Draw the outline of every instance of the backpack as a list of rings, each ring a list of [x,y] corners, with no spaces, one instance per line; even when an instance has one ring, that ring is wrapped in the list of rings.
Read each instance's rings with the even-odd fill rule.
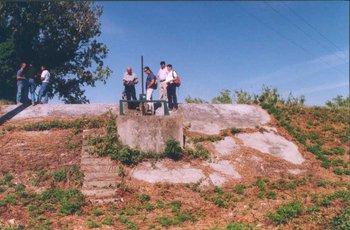
[[[177,76],[175,79],[174,74],[175,71],[173,71],[173,75],[174,81],[173,82],[175,83],[176,87],[179,87],[181,85],[181,81],[180,77],[177,73],[176,71]]]

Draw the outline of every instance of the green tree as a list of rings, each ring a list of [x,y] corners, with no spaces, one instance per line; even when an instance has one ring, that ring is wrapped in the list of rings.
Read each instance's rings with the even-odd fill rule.
[[[208,103],[208,102],[200,98],[192,98],[191,96],[187,96],[185,99],[185,102],[188,103],[201,104]]]
[[[230,95],[231,93],[231,91],[227,89],[225,89],[221,91],[219,96],[212,98],[212,103],[215,104],[230,104],[232,103],[232,99]]]
[[[95,86],[96,81],[101,81],[105,82],[112,72],[109,67],[104,65],[103,60],[106,56],[108,52],[107,46],[95,39],[101,34],[99,18],[102,14],[102,7],[98,6],[91,2],[75,1],[46,1],[44,2],[0,2],[0,98],[14,101],[16,92],[16,73],[21,62],[31,62],[38,68],[43,64],[47,66],[52,76],[51,88],[49,92],[50,97],[56,95],[66,103],[85,103],[89,102],[85,95],[82,87],[87,86]]]
[[[350,105],[350,97],[348,96],[349,97],[344,97],[340,95],[338,95],[338,96],[334,98],[329,101],[326,102],[326,105],[329,107],[349,107]]]

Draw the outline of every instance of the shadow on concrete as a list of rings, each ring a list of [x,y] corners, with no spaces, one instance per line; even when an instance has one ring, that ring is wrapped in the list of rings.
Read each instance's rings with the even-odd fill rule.
[[[1,117],[0,118],[0,125],[1,125],[15,116],[25,109],[31,105],[30,103],[26,103],[16,107],[16,108],[5,114]]]

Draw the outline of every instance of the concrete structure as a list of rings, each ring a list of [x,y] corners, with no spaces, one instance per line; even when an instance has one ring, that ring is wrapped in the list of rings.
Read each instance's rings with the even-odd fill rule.
[[[170,139],[174,139],[180,142],[181,146],[183,146],[183,119],[181,115],[173,115],[171,116],[118,116],[117,121],[117,126],[119,138],[122,144],[127,145],[134,148],[137,148],[145,152],[158,153],[162,153],[165,148],[165,143]]]

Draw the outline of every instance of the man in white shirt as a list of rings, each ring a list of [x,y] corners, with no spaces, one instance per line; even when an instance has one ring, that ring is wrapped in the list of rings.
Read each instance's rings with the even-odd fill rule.
[[[176,84],[174,83],[174,79],[178,77],[177,73],[172,69],[172,65],[170,64],[167,65],[168,74],[165,81],[167,83],[167,87],[168,103],[169,110],[174,111],[175,111],[179,108],[178,107],[176,92]]]
[[[162,100],[164,95],[164,99],[167,100],[167,83],[165,81],[168,74],[168,70],[167,70],[165,61],[161,61],[160,63],[160,67],[161,67],[158,72],[157,76],[159,80],[160,84],[159,93],[159,100]]]
[[[41,68],[42,72],[41,74],[41,78],[42,84],[40,89],[37,103],[39,104],[43,104],[42,99],[42,97],[47,97],[47,93],[50,80],[50,74],[48,70],[47,70],[45,65],[42,65]],[[47,103],[47,100],[45,100],[45,103]]]
[[[130,99],[137,100],[136,95],[136,91],[135,86],[138,82],[138,80],[137,75],[133,72],[131,67],[127,67],[127,69],[123,76],[123,83],[125,88],[125,92],[127,100],[132,100]],[[135,108],[135,104],[133,103],[129,103],[128,101],[128,109],[133,109],[134,106]]]

